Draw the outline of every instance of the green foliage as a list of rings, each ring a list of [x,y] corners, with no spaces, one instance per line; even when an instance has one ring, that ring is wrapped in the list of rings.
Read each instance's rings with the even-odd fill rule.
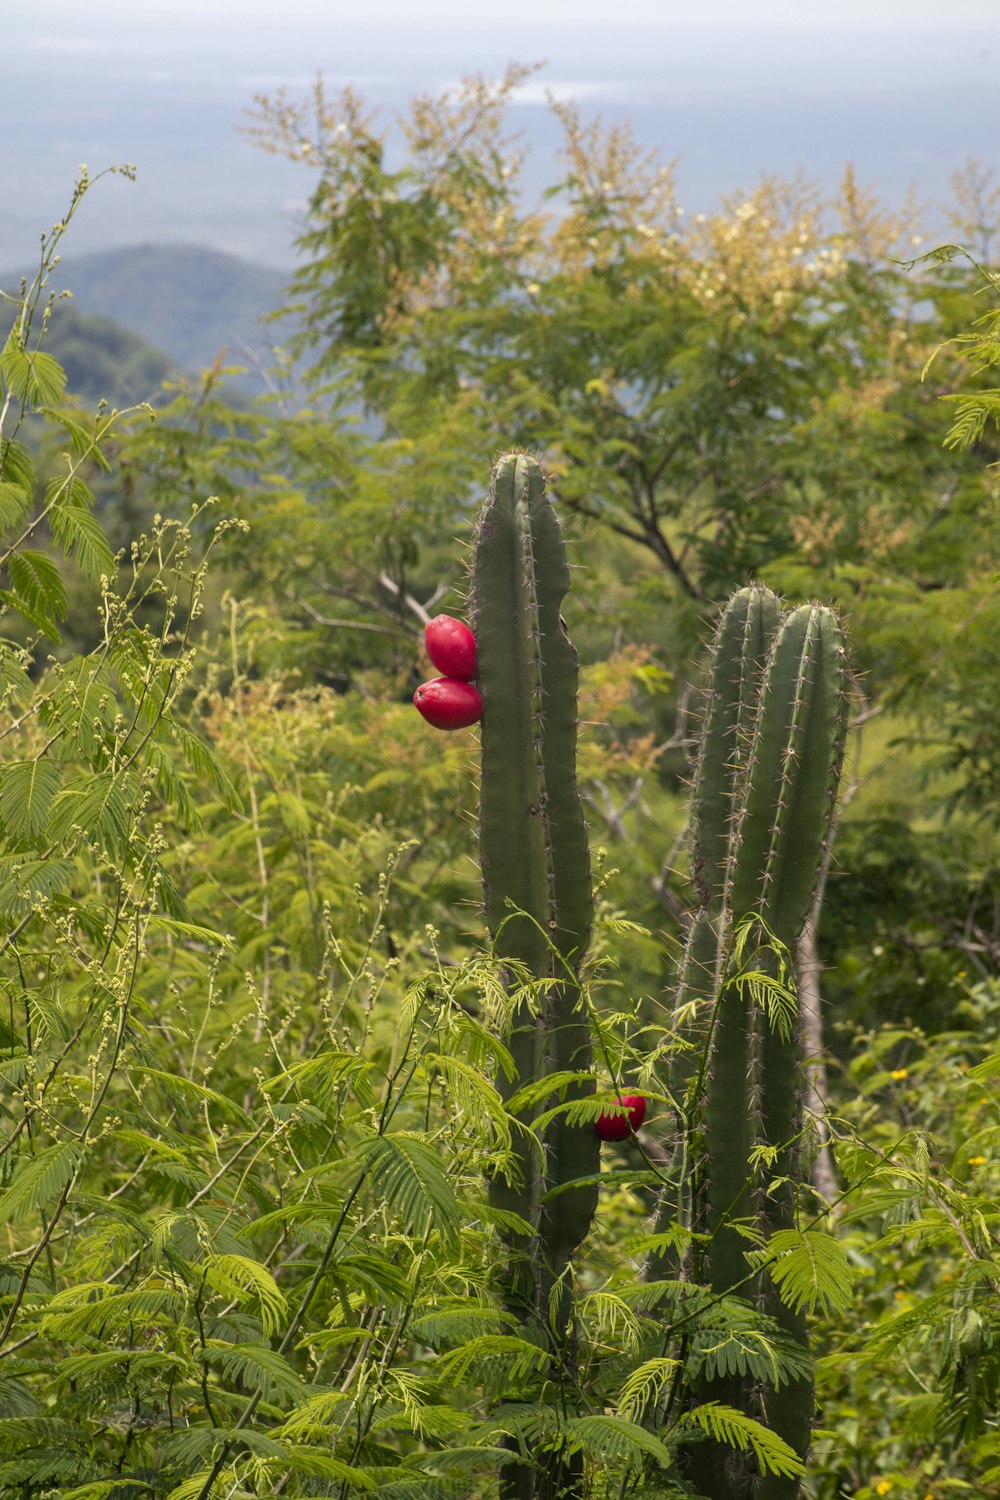
[[[65,408],[47,266],[14,302],[2,369],[0,735],[1,1082],[0,1495],[365,1495],[482,1500],[542,1469],[596,1500],[689,1495],[699,1452],[788,1494],[802,1468],[780,1410],[812,1372],[794,1319],[811,1317],[824,1431],[814,1434],[807,1483],[818,1500],[994,1492],[997,1475],[995,999],[996,539],[989,422],[976,453],[941,448],[934,397],[956,385],[946,355],[918,385],[929,349],[969,322],[975,281],[955,262],[903,280],[886,220],[848,177],[836,221],[773,183],[686,227],[666,175],[637,156],[625,130],[592,131],[561,109],[568,157],[555,214],[526,212],[501,126],[517,74],[416,105],[393,165],[360,107],[324,105],[306,147],[291,106],[268,127],[320,168],[298,290],[313,384],[279,381],[272,410],[236,409],[219,369],[177,387],[159,416]],[[836,1054],[829,1125],[841,1192],[788,1204],[787,1132],[770,1126],[739,1166],[758,1188],[733,1245],[740,1275],[713,1286],[691,1187],[701,1168],[697,975],[719,951],[711,917],[696,923],[682,959],[677,924],[692,885],[706,912],[723,894],[681,850],[691,688],[703,677],[700,636],[712,605],[752,576],[847,607],[864,674],[866,734],[825,900],[823,985]],[[484,957],[468,740],[429,735],[410,710],[423,612],[464,602],[460,553],[496,434],[540,453],[576,571],[566,614],[581,656],[579,786],[594,846],[595,915],[589,956],[574,983],[599,1062],[514,1087],[515,1019],[551,1010],[555,977]],[[513,1317],[497,1293],[511,1258],[532,1254],[534,1222],[487,1195],[566,1128],[583,1133],[627,1083],[651,1101],[642,1137],[611,1147],[584,1185],[599,1196],[592,1232],[533,1321]],[[727,995],[768,1039],[793,1022],[792,954],[737,925]],[[674,1018],[660,977],[681,961],[684,1011]],[[760,1410],[705,1392],[711,1382],[760,1391]],[[738,769],[723,740],[715,785]],[[539,1205],[557,1222],[564,1183]]]
[[[970,990],[964,1026],[930,1037],[912,1028],[886,1027],[856,1038],[845,1103],[831,1121],[846,1194],[836,1233],[854,1269],[854,1296],[820,1331],[824,1349],[816,1371],[825,1424],[813,1461],[817,1494],[833,1500],[847,1485],[864,1494],[988,1493],[995,1480],[997,1450],[992,1424],[998,1386],[996,1295],[999,1268],[995,1232],[997,1122],[989,1081],[997,1065],[997,1003],[995,982]]]
[[[941,399],[954,406],[952,422],[944,441],[946,447],[961,450],[970,449],[983,438],[989,423],[1000,428],[1000,390],[982,387],[981,377],[989,377],[994,368],[1000,364],[1000,309],[993,307],[976,319],[968,330],[954,336],[936,349],[925,367],[925,377],[935,358],[946,350],[953,350],[961,355],[970,368],[975,388],[970,392],[944,395]],[[935,264],[946,264],[963,256],[981,279],[981,289],[995,298],[1000,288],[1000,276],[978,262],[969,252],[956,245],[947,245],[929,253]]]

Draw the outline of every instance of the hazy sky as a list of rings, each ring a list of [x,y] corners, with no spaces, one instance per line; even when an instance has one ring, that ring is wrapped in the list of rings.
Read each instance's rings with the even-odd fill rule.
[[[466,0],[364,0],[360,7],[356,0],[140,0],[82,0],[50,0],[37,14],[47,25],[54,18],[78,21],[83,32],[91,22],[120,18],[140,26],[142,19],[164,18],[179,21],[231,21],[240,25],[266,23],[286,29],[306,23],[345,27],[388,25],[417,28],[444,26],[466,29],[571,27],[705,29],[780,29],[789,31],[830,29],[895,30],[982,28],[1000,26],[1000,0],[835,0],[701,0],[616,0],[610,11],[606,0],[505,0],[501,8],[477,8]]]
[[[546,98],[577,99],[585,118],[632,121],[638,143],[677,163],[678,192],[689,213],[711,210],[721,194],[748,189],[765,173],[805,178],[832,193],[850,161],[862,182],[894,206],[912,185],[939,224],[951,174],[972,156],[998,169],[1000,0],[501,0],[497,5],[465,0],[0,0],[7,67],[0,90],[0,201],[0,271],[29,263],[41,229],[62,214],[80,162],[95,172],[115,161],[136,163],[138,180],[106,179],[73,225],[72,252],[171,240],[205,244],[272,266],[288,267],[314,180],[306,167],[254,149],[242,133],[254,94],[286,88],[301,99],[321,71],[331,91],[351,83],[379,113],[393,146],[392,122],[418,91],[436,96],[472,72],[497,77],[510,60],[546,65],[510,102],[509,123],[529,152],[525,188],[528,201],[558,179],[561,133]]]

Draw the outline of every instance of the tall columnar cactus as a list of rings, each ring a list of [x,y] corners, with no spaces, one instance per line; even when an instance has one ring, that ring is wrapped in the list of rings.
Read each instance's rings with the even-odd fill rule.
[[[504,1085],[509,1096],[520,1086],[555,1072],[592,1073],[592,1046],[578,978],[592,928],[592,899],[587,834],[575,781],[578,661],[559,611],[570,582],[562,538],[538,462],[523,453],[509,453],[498,461],[474,537],[470,603],[484,704],[479,826],[480,854],[487,921],[516,1003],[510,1044],[517,1077]],[[596,1206],[599,1144],[592,1125],[570,1125],[560,1116],[550,1128],[540,1149],[526,1129],[515,1137],[516,1179],[491,1183],[492,1202],[515,1212],[537,1229],[533,1242],[512,1236],[507,1304],[524,1321],[549,1332],[557,1367],[572,1361],[570,1259],[589,1229]],[[518,1499],[561,1491],[566,1485],[516,1464],[505,1467],[503,1495]],[[593,1076],[571,1086],[569,1097],[595,1091]]]
[[[690,816],[692,876],[699,903],[690,923],[680,973],[676,1007],[712,999],[718,991],[723,944],[720,940],[732,831],[738,813],[743,768],[758,709],[761,672],[782,612],[777,596],[765,588],[750,585],[731,596],[719,620],[712,646],[712,667],[704,713],[701,742],[693,781]]]
[[[734,592],[722,612],[714,636],[690,806],[691,869],[698,905],[692,914],[679,967],[674,1003],[678,1037],[685,1047],[672,1058],[672,1092],[682,1105],[674,1183],[663,1190],[654,1227],[664,1232],[677,1217],[691,1225],[693,1177],[687,1167],[692,1134],[690,1123],[703,1104],[699,1093],[685,1098],[699,1073],[700,1044],[709,1025],[722,980],[726,940],[725,898],[732,832],[739,812],[743,770],[759,705],[760,682],[766,656],[781,617],[780,601],[772,591],[753,585]],[[681,1257],[675,1244],[648,1258],[645,1274],[648,1281],[675,1274]],[[738,1064],[731,1079],[734,1131],[743,1128],[736,1122],[745,1115],[746,1073]]]
[[[735,936],[773,978],[807,916],[833,810],[844,739],[847,676],[841,630],[832,612],[814,604],[783,614],[776,596],[754,585],[729,600],[715,636],[703,734],[692,796],[692,869],[698,900],[680,970],[677,1000],[689,1046],[675,1093],[683,1101],[679,1181],[663,1197],[660,1222],[677,1213],[695,1232],[696,1252],[684,1269],[717,1293],[751,1298],[797,1344],[805,1346],[805,1329],[746,1259],[747,1248],[794,1224],[801,1135],[798,1029],[792,1016],[783,1031],[733,970]],[[586,831],[576,783],[577,661],[559,611],[570,581],[561,535],[538,464],[524,453],[509,453],[497,463],[473,542],[471,604],[483,701],[479,834],[487,922],[505,971],[513,1008],[510,1043],[516,1077],[499,1082],[508,1099],[526,1084],[556,1073],[574,1077],[562,1097],[579,1098],[595,1092],[591,1038],[579,982],[593,917]],[[531,1225],[532,1236],[510,1235],[505,1301],[535,1340],[548,1340],[553,1381],[568,1395],[574,1384],[571,1259],[590,1228],[596,1206],[600,1143],[592,1125],[569,1125],[560,1114],[539,1143],[523,1119],[514,1135],[515,1174],[490,1183],[491,1201]],[[700,1402],[717,1400],[761,1418],[803,1456],[808,1443],[813,1394],[807,1378],[754,1387],[748,1378],[699,1375],[696,1352],[691,1394]],[[792,1500],[798,1481],[757,1473],[744,1455],[709,1440],[690,1449],[687,1478],[710,1500]],[[516,1459],[502,1469],[501,1500],[579,1500],[585,1487],[578,1460],[553,1451],[533,1464]],[[650,1262],[654,1277],[674,1274],[663,1254]]]
[[[799,1035],[795,1017],[779,1026],[728,969],[733,938],[749,920],[759,919],[759,966],[777,968],[771,941],[790,951],[808,913],[831,821],[842,759],[847,705],[847,670],[842,634],[834,613],[819,605],[802,606],[788,614],[777,629],[776,600],[756,589],[731,600],[716,638],[709,709],[693,804],[693,846],[702,922],[709,918],[718,937],[703,1089],[698,1101],[702,1164],[696,1196],[695,1225],[708,1239],[702,1276],[715,1292],[751,1296],[799,1345],[807,1342],[803,1321],[780,1301],[768,1279],[749,1280],[746,1251],[753,1242],[794,1224],[802,1129]],[[749,1380],[730,1377],[702,1382],[699,1394],[758,1414],[801,1455],[807,1449],[812,1406],[811,1382],[804,1378],[751,1390]],[[697,1489],[714,1500],[737,1500],[749,1496],[786,1500],[797,1492],[797,1480],[754,1475],[750,1464],[728,1448],[707,1442],[691,1452],[691,1473]],[[746,696],[742,691],[748,661],[759,660],[768,649],[762,679]],[[719,724],[731,751],[721,758],[715,736]],[[753,630],[728,628],[757,615]]]

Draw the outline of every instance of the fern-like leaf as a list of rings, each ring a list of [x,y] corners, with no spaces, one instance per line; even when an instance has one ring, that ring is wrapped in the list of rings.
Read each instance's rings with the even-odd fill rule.
[[[785,1477],[801,1476],[805,1471],[805,1466],[792,1449],[776,1434],[758,1422],[731,1407],[715,1402],[709,1402],[694,1408],[683,1419],[682,1426],[695,1426],[716,1441],[744,1452],[752,1450],[762,1471]]]
[[[248,1390],[259,1391],[266,1402],[277,1396],[294,1403],[300,1401],[304,1393],[302,1381],[283,1356],[264,1344],[229,1344],[219,1340],[208,1339],[200,1352],[207,1363],[219,1369],[227,1380],[234,1383],[238,1382]]]
[[[647,1456],[668,1467],[672,1461],[671,1451],[661,1440],[636,1423],[619,1416],[608,1414],[596,1414],[572,1418],[565,1423],[563,1430],[568,1448],[572,1451],[581,1449],[599,1458],[617,1460],[637,1465]]]
[[[262,1264],[247,1257],[233,1254],[218,1254],[205,1259],[204,1270],[206,1283],[213,1291],[241,1304],[251,1297],[258,1303],[265,1337],[271,1337],[282,1324],[287,1314],[287,1302],[270,1271]]]
[[[657,1357],[646,1361],[630,1372],[622,1386],[618,1402],[618,1415],[627,1420],[640,1419],[648,1409],[658,1401],[678,1366],[678,1361],[667,1357]]]
[[[0,1196],[0,1224],[21,1224],[34,1217],[57,1197],[71,1180],[80,1156],[80,1149],[74,1141],[65,1141],[43,1149],[31,1158],[22,1159],[8,1187]]]
[[[61,784],[61,773],[58,765],[43,757],[0,768],[0,819],[13,837],[35,838],[45,830],[53,801]]]
[[[472,1337],[461,1347],[442,1356],[438,1367],[446,1378],[460,1383],[470,1378],[490,1389],[500,1388],[507,1383],[519,1384],[544,1371],[550,1362],[550,1354],[545,1348],[513,1335],[487,1334]]]
[[[819,1306],[826,1310],[843,1311],[850,1305],[854,1274],[842,1245],[830,1235],[816,1230],[787,1229],[772,1233],[765,1253],[767,1268],[784,1301],[797,1312],[805,1308],[811,1315]]]
[[[387,1207],[419,1235],[435,1229],[450,1243],[456,1243],[462,1224],[459,1204],[441,1166],[439,1155],[429,1143],[407,1132],[395,1132],[361,1141],[356,1150],[375,1188],[383,1197]]]

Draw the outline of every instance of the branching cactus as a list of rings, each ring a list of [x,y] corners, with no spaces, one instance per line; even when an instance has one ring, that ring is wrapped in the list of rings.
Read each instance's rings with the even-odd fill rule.
[[[510,1096],[519,1087],[556,1072],[586,1076],[567,1088],[567,1099],[594,1091],[591,1038],[577,977],[592,931],[592,895],[587,835],[575,778],[578,663],[559,610],[570,583],[562,536],[538,463],[525,453],[510,453],[498,461],[474,537],[470,605],[478,652],[478,679],[484,702],[479,826],[480,856],[487,920],[497,954],[506,964],[515,1007],[511,1045],[517,1078],[503,1085]],[[573,1346],[570,1258],[589,1231],[596,1205],[599,1144],[592,1124],[569,1125],[561,1115],[550,1127],[541,1148],[526,1128],[515,1139],[517,1179],[490,1184],[494,1206],[513,1211],[535,1228],[534,1239],[511,1235],[508,1309],[551,1341],[555,1369],[570,1384]],[[574,1492],[571,1459],[564,1474],[539,1475],[527,1465],[507,1465],[503,1480],[505,1500]]]

